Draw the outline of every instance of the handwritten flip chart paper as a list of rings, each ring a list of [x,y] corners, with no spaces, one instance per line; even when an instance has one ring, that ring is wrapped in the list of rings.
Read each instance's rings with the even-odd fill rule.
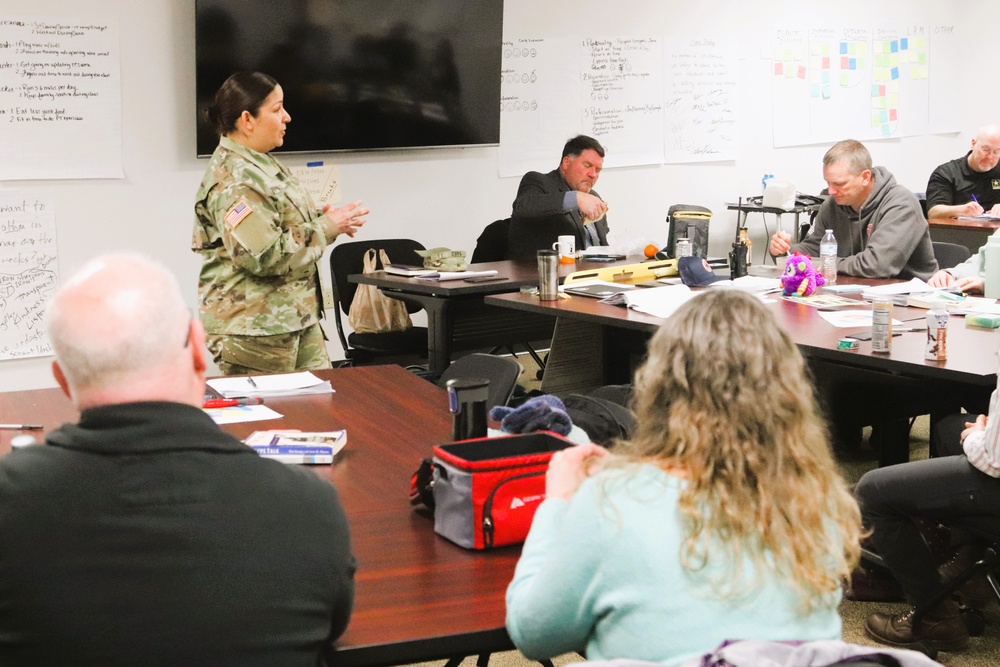
[[[298,178],[308,191],[317,205],[321,206],[325,204],[336,204],[341,201],[342,195],[340,188],[340,173],[338,165],[327,162],[311,162],[304,165],[290,168],[294,176]]]
[[[952,26],[903,25],[899,26],[862,26],[778,29],[775,33],[770,58],[772,88],[774,143],[775,147],[835,142],[846,137],[862,140],[922,135],[934,132],[954,132],[960,129],[953,101],[958,94],[956,77],[947,73],[957,71],[958,63],[952,53],[962,53]]]
[[[734,160],[739,157],[739,137],[737,117],[737,57],[731,41],[722,42],[714,38],[695,38],[668,43],[666,55],[665,131],[664,162],[672,163]]]
[[[501,139],[498,152],[500,176],[522,176],[527,170],[548,171],[556,166],[564,141],[581,132],[595,138],[607,149],[604,167],[634,166],[667,162],[694,162],[730,160],[737,158],[739,139],[736,119],[738,62],[734,45],[738,40],[719,35],[710,39],[611,36],[582,38],[520,37],[504,41],[501,95]]]
[[[498,151],[500,176],[520,176],[529,171],[548,172],[559,164],[562,147],[568,139],[584,131],[580,109],[581,92],[579,63],[566,55],[574,52],[575,40],[526,37],[503,41],[501,97],[501,141]]]
[[[0,359],[9,359],[50,355],[52,353],[43,319],[48,300],[56,287],[58,269],[57,260],[56,231],[52,204],[40,197],[0,194]]]
[[[0,180],[92,178],[122,178],[120,69],[117,25],[111,20],[54,20],[6,16],[0,13],[0,146]]]
[[[581,69],[584,133],[597,139],[605,147],[604,167],[612,167],[661,163],[663,159],[662,147],[663,129],[663,98],[662,41],[657,38],[611,38],[585,38],[581,44]]]

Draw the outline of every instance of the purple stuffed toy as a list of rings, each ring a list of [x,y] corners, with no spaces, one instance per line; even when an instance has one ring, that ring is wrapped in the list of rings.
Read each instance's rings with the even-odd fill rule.
[[[786,259],[784,272],[780,279],[784,295],[811,296],[817,289],[825,284],[823,276],[817,272],[808,256],[802,255],[797,251]]]

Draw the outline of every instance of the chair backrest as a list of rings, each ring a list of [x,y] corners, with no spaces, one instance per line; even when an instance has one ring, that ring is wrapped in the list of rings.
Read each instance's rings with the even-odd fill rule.
[[[437,383],[440,387],[444,388],[448,380],[460,378],[488,379],[489,383],[487,403],[487,410],[497,405],[505,405],[512,395],[518,379],[523,371],[521,364],[510,357],[503,357],[481,353],[474,353],[465,356],[452,363],[443,373]]]
[[[486,226],[478,238],[476,246],[471,258],[471,263],[502,261],[507,259],[510,218],[498,220]]]
[[[390,261],[394,263],[421,266],[424,259],[417,254],[415,250],[425,250],[424,246],[418,242],[410,239],[377,239],[375,240],[356,241],[335,245],[330,256],[330,261],[333,295],[339,311],[347,315],[358,285],[347,280],[349,275],[363,273],[365,252],[370,249],[385,250]],[[407,303],[408,310],[412,313],[422,309],[418,304]],[[380,258],[376,254],[376,268],[382,269]]]
[[[915,192],[914,194],[918,200],[923,214],[926,220],[928,217],[928,210],[926,197],[926,193],[922,192]]]
[[[940,269],[945,269],[954,267],[963,262],[971,256],[971,251],[965,246],[953,243],[934,241],[932,244],[934,256],[938,263]]]
[[[408,239],[379,239],[367,241],[355,241],[335,245],[330,255],[331,282],[334,303],[333,316],[339,339],[345,351],[349,348],[343,325],[341,314],[348,315],[358,284],[348,282],[347,276],[363,272],[364,264],[364,256],[368,249],[384,249],[390,261],[401,264],[422,265],[423,259],[414,251],[426,249],[423,245],[416,241]],[[415,302],[405,301],[409,313],[418,312],[422,307]],[[376,252],[376,267],[381,268],[381,261]]]

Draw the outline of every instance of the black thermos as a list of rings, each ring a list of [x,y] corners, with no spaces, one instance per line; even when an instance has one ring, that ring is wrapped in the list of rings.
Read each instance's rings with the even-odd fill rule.
[[[446,384],[449,400],[449,409],[453,416],[452,439],[456,441],[476,438],[487,437],[487,417],[486,406],[489,381],[484,379],[466,379],[450,379]]]

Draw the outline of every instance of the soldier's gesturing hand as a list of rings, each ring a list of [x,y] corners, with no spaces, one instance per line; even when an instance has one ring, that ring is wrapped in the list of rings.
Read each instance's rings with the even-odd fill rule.
[[[326,234],[327,242],[331,242],[340,234],[346,234],[353,238],[359,226],[363,226],[366,221],[365,216],[369,214],[369,209],[361,207],[362,201],[358,200],[338,208],[334,208],[329,204],[325,205],[322,210],[325,215],[324,222],[324,227]]]

